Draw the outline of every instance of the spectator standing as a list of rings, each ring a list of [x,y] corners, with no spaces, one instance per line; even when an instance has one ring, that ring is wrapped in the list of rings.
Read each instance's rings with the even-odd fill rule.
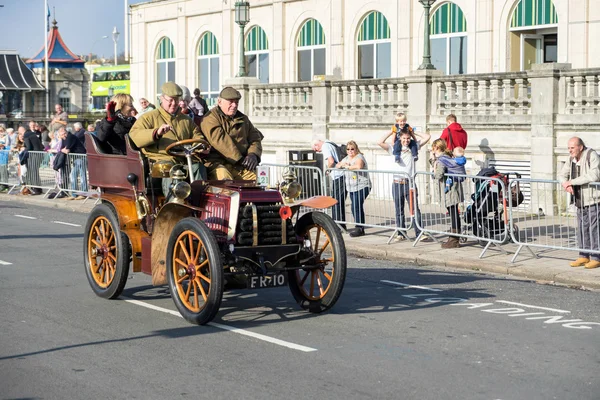
[[[150,103],[147,99],[143,98],[139,98],[140,107],[141,107],[139,111],[138,117],[144,114],[145,113],[156,109],[156,106]]]
[[[15,144],[11,149],[16,155],[18,161],[17,166],[17,173],[19,180],[19,182],[22,187],[20,193],[24,195],[33,193],[25,186],[25,177],[27,172],[26,157],[26,150],[24,141],[24,137],[26,129],[22,125],[18,129]]]
[[[414,156],[414,151],[411,147],[411,142],[415,142],[417,146],[417,151],[430,140],[430,134],[422,133],[413,132],[417,139],[413,140],[411,133],[406,127],[401,128],[398,140],[401,146],[399,157],[394,154],[394,145],[387,143],[388,137],[396,135],[394,131],[384,134],[379,140],[378,145],[388,153],[393,158],[396,165],[396,170],[403,174],[393,176],[392,191],[392,196],[394,201],[395,211],[396,227],[405,229],[405,218],[404,213],[405,203],[413,205],[414,209],[409,210],[414,213],[418,223],[414,224],[415,237],[419,237],[421,231],[417,225],[422,226],[422,221],[421,212],[418,203],[418,195],[416,185],[414,188],[414,204],[410,199],[411,193],[410,180],[414,178],[416,171],[416,162]],[[401,234],[397,236],[396,241],[400,241],[405,240],[405,236]],[[430,240],[427,236],[423,235],[420,240]]]
[[[114,154],[126,154],[126,141],[125,137],[130,131],[136,120],[131,114],[131,110],[134,109],[133,103],[133,99],[129,94],[120,93],[113,96],[111,100],[107,105],[106,112],[106,117],[101,120],[96,126],[97,132],[96,134],[100,142],[108,145],[103,151]]]
[[[6,144],[12,148],[16,145],[17,139],[17,132],[15,132],[13,128],[6,128],[7,140]]]
[[[31,186],[30,190],[32,195],[37,195],[42,194],[42,190],[38,187],[42,185],[39,174],[39,169],[43,160],[42,154],[36,154],[33,156],[28,156],[26,183]],[[29,130],[24,133],[24,143],[25,149],[29,152],[44,152],[44,147],[38,134],[37,127],[37,123],[34,121],[29,121]]]
[[[73,126],[74,132],[73,133],[80,141],[85,148],[85,135],[86,131],[83,127],[82,123],[78,122],[75,122]]]
[[[9,187],[8,184],[8,163],[9,157],[10,147],[7,143],[7,136],[4,127],[0,127],[0,192],[7,191]]]
[[[200,94],[200,90],[197,88],[193,91],[194,97],[189,104],[189,106],[195,114],[199,116],[203,116],[208,113],[209,109],[207,102],[202,98]]]
[[[64,145],[60,152],[70,155],[70,159],[67,163],[72,160],[73,165],[70,175],[70,187],[71,192],[67,200],[81,200],[87,198],[80,193],[87,192],[87,165],[85,156],[86,152],[85,147],[75,134],[68,132],[64,141]],[[77,187],[79,178],[81,181],[81,186]]]
[[[345,202],[348,194],[347,194],[345,182],[345,176],[343,172],[344,171],[332,170],[329,173],[332,183],[331,188],[331,196],[338,201],[332,208],[332,217],[334,221],[336,221],[343,230],[347,230],[345,215]],[[312,142],[312,150],[323,154],[324,162],[326,168],[334,168],[341,160],[336,149],[337,145],[330,141],[325,141],[318,139]]]
[[[599,243],[600,239],[599,221],[600,213],[600,186],[589,186],[594,182],[600,182],[600,159],[595,150],[586,147],[582,139],[578,137],[573,137],[568,141],[569,161],[565,163],[559,174],[563,188],[571,195],[577,210],[577,245],[580,250],[578,259],[570,263],[571,267],[585,266],[586,270],[600,267],[600,254],[590,252],[585,250],[599,251],[600,247]]]
[[[348,155],[337,164],[336,168],[345,170],[345,181],[346,187],[351,199],[351,210],[356,224],[363,224],[366,222],[364,210],[364,203],[370,192],[371,184],[369,176],[367,172],[356,170],[364,170],[368,169],[367,162],[355,141],[348,141],[346,148]],[[349,230],[349,236],[354,237],[362,236],[365,234],[363,226],[357,226],[356,228]]]
[[[68,116],[67,112],[64,111],[62,106],[59,104],[55,104],[55,113],[54,117],[50,123],[50,131],[55,132],[62,126],[66,127],[67,126]]]
[[[456,147],[461,147],[465,150],[467,146],[468,136],[466,132],[462,127],[457,121],[456,115],[450,113],[446,118],[447,127],[442,133],[440,138],[446,142],[446,148],[451,151]]]
[[[48,151],[51,155],[50,162],[49,161],[50,167],[54,169],[54,162],[56,158],[56,154],[60,152],[63,147],[63,143],[67,136],[66,128],[62,127],[55,133],[50,133],[51,139],[50,147]],[[62,168],[58,170],[54,170],[56,187],[62,189],[67,187],[69,185],[62,185],[68,181],[67,176],[68,168]],[[55,196],[57,198],[62,198],[67,196],[62,192]]]
[[[452,185],[447,192],[439,190],[451,220],[451,233],[460,234],[461,224],[458,207],[465,197],[462,189],[462,185]],[[432,150],[434,162],[434,179],[438,181],[441,187],[445,186],[446,175],[449,169],[445,166],[451,161],[453,155],[448,149],[444,140],[440,138],[435,140],[432,144]],[[460,247],[459,237],[454,235],[450,235],[448,240],[440,246],[445,249]]]
[[[49,148],[51,140],[49,136],[49,132],[48,128],[44,125],[40,125],[39,124],[38,129],[41,135],[41,140],[45,150]]]

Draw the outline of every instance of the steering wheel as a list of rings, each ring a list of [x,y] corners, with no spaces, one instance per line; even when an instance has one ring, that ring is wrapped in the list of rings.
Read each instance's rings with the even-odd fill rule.
[[[175,157],[186,157],[188,154],[200,156],[200,154],[195,154],[210,148],[210,144],[206,140],[198,138],[192,138],[178,141],[171,144],[167,146],[165,150],[168,155]]]

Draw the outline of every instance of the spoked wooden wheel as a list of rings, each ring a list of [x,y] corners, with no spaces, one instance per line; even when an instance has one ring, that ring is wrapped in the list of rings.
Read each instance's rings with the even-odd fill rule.
[[[205,324],[211,321],[219,310],[223,292],[223,269],[220,257],[220,251],[213,234],[205,224],[196,218],[186,218],[178,222],[171,234],[167,250],[167,271],[169,287],[175,304],[182,316],[191,323],[198,324]]]
[[[111,299],[118,297],[124,288],[128,275],[130,259],[129,243],[127,238],[119,229],[119,225],[114,211],[108,205],[100,204],[93,209],[88,219],[85,230],[84,251],[84,259],[86,274],[91,287],[98,296]]]
[[[314,256],[302,269],[292,271],[288,274],[290,289],[295,299],[301,307],[312,312],[322,312],[332,307],[338,299],[342,292],[345,280],[347,264],[345,246],[339,229],[330,217],[320,212],[312,212],[301,217],[296,226],[296,232],[303,240]]]

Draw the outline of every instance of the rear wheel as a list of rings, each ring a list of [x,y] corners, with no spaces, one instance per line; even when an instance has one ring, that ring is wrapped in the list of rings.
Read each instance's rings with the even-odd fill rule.
[[[119,230],[119,224],[115,213],[112,208],[104,204],[100,204],[95,207],[90,214],[85,228],[84,245],[84,261],[86,274],[89,283],[94,292],[101,297],[111,299],[119,297],[123,290],[128,276],[131,252],[127,236]]]
[[[223,269],[218,245],[213,234],[205,224],[196,218],[185,218],[178,222],[171,233],[167,249],[167,273],[168,283],[173,300],[178,310],[185,319],[194,324],[202,325],[211,321],[217,313],[221,303],[223,292]]]
[[[295,227],[297,235],[301,237],[308,246],[313,257],[305,264],[305,268],[289,272],[288,276],[290,289],[295,299],[301,307],[315,313],[326,311],[334,305],[340,296],[344,286],[347,266],[347,262],[344,242],[339,229],[329,216],[320,212],[312,212],[302,216]]]

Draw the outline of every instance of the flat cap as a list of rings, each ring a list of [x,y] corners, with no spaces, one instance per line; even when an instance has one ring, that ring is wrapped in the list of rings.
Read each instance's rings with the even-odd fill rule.
[[[183,93],[182,90],[176,83],[172,82],[166,82],[161,86],[161,91],[162,95],[165,95],[171,97],[181,97]]]
[[[232,87],[226,87],[220,92],[219,97],[226,100],[239,100],[241,97],[241,93]]]

